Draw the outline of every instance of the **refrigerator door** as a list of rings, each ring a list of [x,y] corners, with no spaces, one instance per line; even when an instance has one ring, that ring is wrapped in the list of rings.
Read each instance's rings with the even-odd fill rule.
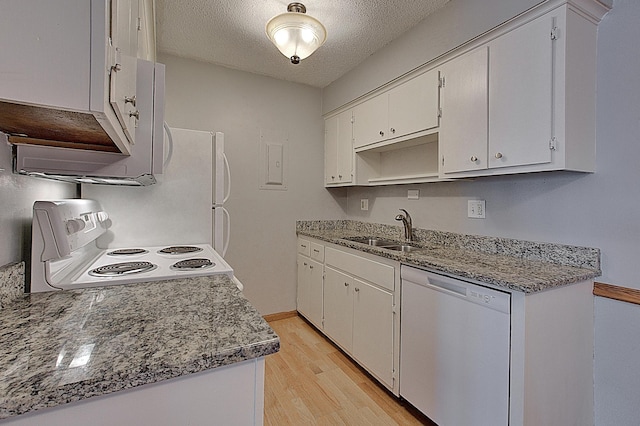
[[[214,172],[213,191],[212,196],[213,200],[212,209],[212,221],[213,225],[212,244],[215,250],[224,257],[228,247],[230,235],[230,217],[228,211],[224,208],[224,204],[229,197],[231,188],[230,183],[231,176],[228,161],[224,152],[224,134],[217,131],[214,135]]]
[[[162,175],[157,175],[157,183],[151,186],[134,188],[91,185],[82,185],[82,197],[99,200],[105,210],[109,213],[112,224],[108,232],[98,240],[100,247],[150,246],[176,244],[212,244],[213,226],[212,221],[214,157],[213,141],[215,136],[210,132],[181,129],[170,129],[172,134],[173,148]]]

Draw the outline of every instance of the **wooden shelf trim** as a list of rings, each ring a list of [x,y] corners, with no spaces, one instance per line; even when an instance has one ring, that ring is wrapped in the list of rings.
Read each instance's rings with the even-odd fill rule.
[[[640,305],[640,290],[597,282],[595,282],[593,292],[594,295],[635,304]]]

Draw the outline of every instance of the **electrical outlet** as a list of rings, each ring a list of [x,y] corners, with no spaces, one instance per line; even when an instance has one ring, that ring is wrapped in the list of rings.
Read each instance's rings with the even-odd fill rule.
[[[361,199],[361,210],[363,211],[367,211],[368,209],[368,199]]]
[[[468,200],[468,218],[480,218],[484,220],[486,212],[486,207],[485,200]]]
[[[418,200],[419,198],[419,190],[415,189],[417,190],[408,190],[408,194],[407,196],[408,200]]]

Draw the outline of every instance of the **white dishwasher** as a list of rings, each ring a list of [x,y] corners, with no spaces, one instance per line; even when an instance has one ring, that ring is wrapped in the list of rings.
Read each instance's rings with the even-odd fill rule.
[[[493,426],[508,425],[509,411],[510,312],[510,294],[407,266],[401,266],[401,314],[400,395],[430,418],[440,426]]]

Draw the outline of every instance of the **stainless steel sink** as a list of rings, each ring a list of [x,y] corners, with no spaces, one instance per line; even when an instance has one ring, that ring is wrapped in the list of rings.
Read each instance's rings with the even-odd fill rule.
[[[413,245],[400,243],[396,241],[376,238],[377,237],[351,237],[345,239],[347,240],[359,243],[395,251],[399,251],[408,253],[421,248]]]
[[[398,244],[397,242],[390,240],[380,239],[373,237],[353,237],[345,239],[355,242],[372,246],[376,246],[380,247],[387,246],[393,246]]]
[[[384,246],[380,247],[382,248],[390,250],[406,252],[408,253],[419,249],[419,247],[403,244],[398,244],[394,245]]]

